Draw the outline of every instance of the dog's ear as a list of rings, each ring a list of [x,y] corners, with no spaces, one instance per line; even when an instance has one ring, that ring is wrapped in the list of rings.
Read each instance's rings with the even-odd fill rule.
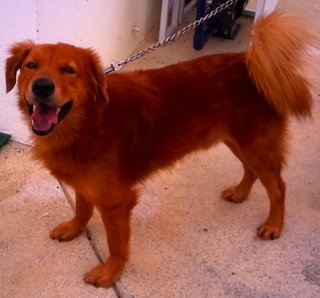
[[[108,102],[107,87],[106,77],[103,71],[101,64],[97,55],[94,51],[89,50],[88,52],[90,56],[89,60],[90,62],[90,70],[91,80],[93,80],[93,84],[96,92],[96,101],[103,100],[107,102]]]
[[[21,67],[22,64],[24,60],[31,50],[34,45],[35,44],[31,41],[23,41],[25,42],[20,42],[16,43],[9,49],[10,57],[7,58],[6,63],[5,75],[6,77],[6,91],[7,93],[12,90],[15,85],[16,81],[16,76],[17,72]]]

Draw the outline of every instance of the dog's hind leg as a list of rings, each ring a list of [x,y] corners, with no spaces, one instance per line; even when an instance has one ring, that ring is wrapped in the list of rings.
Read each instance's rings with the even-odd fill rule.
[[[285,184],[282,178],[281,179],[280,171],[269,171],[262,170],[258,174],[260,180],[266,189],[269,197],[270,203],[270,208],[269,215],[267,219],[257,230],[257,235],[265,240],[279,238],[281,234],[284,222],[285,202]]]
[[[284,220],[285,198],[285,184],[281,176],[282,161],[283,159],[281,146],[278,146],[274,142],[267,144],[252,144],[248,147],[243,149],[244,156],[249,166],[259,179],[267,191],[270,203],[270,208],[269,215],[266,221],[258,228],[257,232],[258,236],[265,240],[279,238],[282,231]],[[280,139],[278,144],[281,144]]]
[[[283,159],[283,131],[279,128],[278,132],[275,133],[277,142],[273,142],[274,136],[274,132],[262,139],[260,138],[248,145],[241,147],[236,143],[224,142],[240,160],[244,168],[244,176],[237,186],[230,187],[222,192],[222,198],[237,203],[242,202],[248,195],[254,182],[258,178],[264,186],[267,192],[270,202],[270,210],[269,215],[265,223],[260,226],[257,231],[258,236],[265,240],[279,238],[283,227],[284,217],[285,184],[281,177],[281,171]]]
[[[54,228],[50,234],[51,239],[57,239],[60,241],[67,241],[73,239],[82,233],[85,229],[89,220],[93,213],[93,206],[91,202],[83,197],[78,193],[76,193],[76,213],[73,219],[67,222],[59,224],[58,226]]]
[[[247,164],[247,163],[244,158],[239,147],[239,146],[234,143],[230,142],[225,142],[225,143],[235,155],[242,163],[244,171],[244,175],[242,179],[238,185],[229,187],[223,191],[221,195],[222,199],[224,199],[234,203],[240,203],[245,200],[248,196],[253,185],[257,177],[256,176],[250,169]]]

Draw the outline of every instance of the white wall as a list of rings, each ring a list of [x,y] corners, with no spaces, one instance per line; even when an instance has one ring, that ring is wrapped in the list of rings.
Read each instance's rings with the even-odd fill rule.
[[[4,66],[8,48],[14,42],[26,39],[31,39],[38,43],[54,43],[60,41],[83,47],[91,47],[97,51],[104,65],[108,66],[110,61],[124,59],[137,48],[139,44],[152,29],[159,25],[161,6],[161,0],[43,0],[0,0],[0,103],[0,131],[12,134],[14,140],[25,143],[29,143],[29,132],[20,117],[20,113],[17,109],[15,91],[5,94]],[[134,26],[141,28],[139,32],[133,31]]]

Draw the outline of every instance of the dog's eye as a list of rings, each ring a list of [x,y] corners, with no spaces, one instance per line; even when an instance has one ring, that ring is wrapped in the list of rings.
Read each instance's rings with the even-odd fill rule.
[[[37,64],[33,62],[30,62],[26,64],[26,67],[30,69],[33,69],[37,67]]]
[[[64,67],[63,70],[64,73],[70,74],[74,74],[77,72],[73,69],[75,68],[69,67]]]

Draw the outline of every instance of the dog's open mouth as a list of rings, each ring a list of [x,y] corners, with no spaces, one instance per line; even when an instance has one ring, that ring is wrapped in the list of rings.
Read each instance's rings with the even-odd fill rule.
[[[55,125],[62,121],[67,114],[70,110],[72,106],[72,101],[68,102],[59,108],[52,107],[48,105],[43,103],[31,105],[26,101],[28,106],[30,115],[32,120],[32,129],[34,133],[40,136],[44,136],[47,135],[54,129]]]

